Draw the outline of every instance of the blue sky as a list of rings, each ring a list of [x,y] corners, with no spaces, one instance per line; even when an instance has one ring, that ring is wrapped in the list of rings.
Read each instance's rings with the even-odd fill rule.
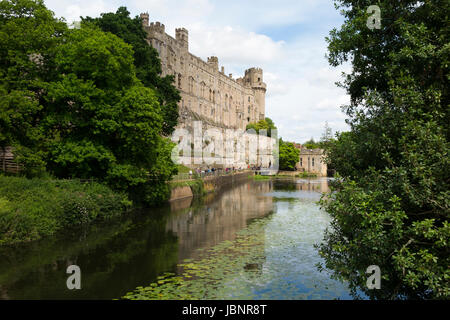
[[[63,17],[69,22],[79,20],[79,16],[98,16],[103,12],[115,12],[119,6],[126,6],[133,17],[144,11],[150,14],[150,21],[159,21],[165,24],[167,33],[174,35],[176,27],[186,27],[189,31],[190,52],[206,60],[207,56],[218,56],[220,66],[224,66],[227,74],[232,73],[235,78],[242,76],[245,70],[251,67],[261,67],[264,71],[264,79],[268,87],[266,102],[266,115],[274,120],[283,139],[302,143],[312,137],[320,139],[326,120],[334,131],[348,131],[344,116],[340,109],[341,105],[348,103],[349,99],[344,90],[336,87],[335,82],[340,80],[341,72],[349,70],[349,66],[338,68],[330,67],[325,57],[326,51],[325,38],[333,27],[338,28],[343,22],[343,18],[335,8],[332,0],[171,0],[45,0],[46,5],[59,17]]]

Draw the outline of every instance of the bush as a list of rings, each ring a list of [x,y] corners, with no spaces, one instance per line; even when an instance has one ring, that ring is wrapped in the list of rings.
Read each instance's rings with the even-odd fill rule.
[[[119,215],[130,207],[131,203],[125,194],[115,193],[105,186],[97,183],[82,183],[76,180],[27,179],[20,177],[12,177],[0,176],[0,245],[35,240],[45,236],[52,235],[64,228],[90,223],[94,221],[103,220]]]

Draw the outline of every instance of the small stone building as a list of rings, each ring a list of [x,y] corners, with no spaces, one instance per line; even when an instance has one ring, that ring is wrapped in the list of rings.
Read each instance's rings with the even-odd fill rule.
[[[297,170],[303,172],[314,173],[322,177],[327,177],[327,165],[324,160],[324,149],[308,149],[300,146],[300,149],[299,161],[296,166]]]

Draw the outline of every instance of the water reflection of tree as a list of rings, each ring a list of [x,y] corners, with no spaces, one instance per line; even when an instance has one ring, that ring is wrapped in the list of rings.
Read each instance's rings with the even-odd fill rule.
[[[140,284],[150,282],[162,272],[173,269],[177,261],[177,239],[170,233],[165,231],[166,222],[163,214],[156,217],[139,220],[136,225],[132,218],[122,219],[114,223],[92,226],[85,230],[74,230],[69,234],[62,235],[18,248],[2,249],[0,253],[0,283],[2,283],[2,295],[14,299],[45,299],[56,298],[60,299],[81,298],[115,298]],[[76,264],[80,266],[82,274],[82,290],[67,290],[66,285],[66,267],[71,264]],[[80,241],[80,234],[84,235]]]

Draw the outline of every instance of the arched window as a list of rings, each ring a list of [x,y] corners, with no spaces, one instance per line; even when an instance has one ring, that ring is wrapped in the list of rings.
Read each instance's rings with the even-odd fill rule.
[[[201,97],[204,98],[205,98],[206,92],[205,93],[206,85],[204,82],[201,82]]]
[[[189,93],[193,93],[194,91],[194,86],[193,88],[194,84],[194,80],[192,76],[190,77],[189,78]]]

